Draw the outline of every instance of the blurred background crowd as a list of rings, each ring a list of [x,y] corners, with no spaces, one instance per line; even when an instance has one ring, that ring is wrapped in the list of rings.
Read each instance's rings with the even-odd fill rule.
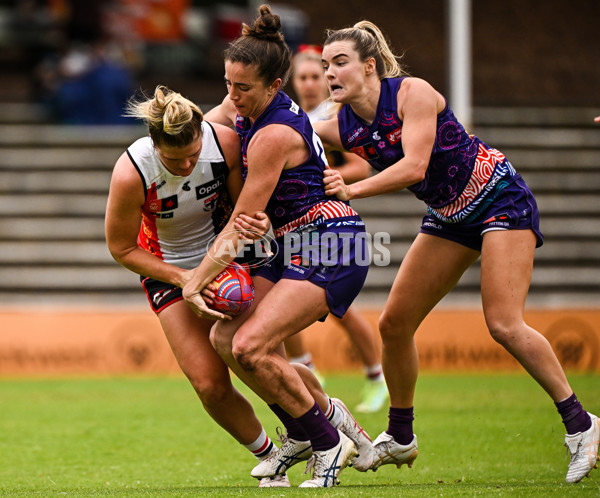
[[[222,83],[222,52],[228,42],[240,34],[240,22],[252,19],[260,2],[251,0],[1,0],[0,5],[0,80],[3,89],[0,102],[31,101],[44,104],[51,119],[57,122],[83,124],[110,124],[122,122],[122,103],[137,89],[152,90],[157,83],[167,84],[202,104],[212,105],[220,101],[224,90]],[[553,105],[600,106],[600,54],[597,29],[600,18],[600,3],[595,0],[550,1],[546,0],[480,0],[472,3],[473,28],[474,105]],[[288,44],[295,50],[303,43],[321,44],[326,29],[350,25],[362,18],[374,21],[389,35],[396,52],[405,52],[405,61],[413,75],[424,77],[444,92],[447,86],[446,0],[360,2],[353,0],[343,2],[306,0],[270,4],[281,17]]]
[[[225,97],[223,50],[240,32],[241,22],[254,20],[259,0],[0,0],[0,211],[0,305],[4,329],[0,337],[0,373],[52,367],[76,372],[106,358],[126,358],[132,371],[154,368],[160,361],[160,336],[147,337],[154,323],[136,276],[120,267],[108,254],[104,233],[104,213],[112,166],[124,149],[144,131],[141,125],[124,127],[123,104],[137,90],[151,94],[162,83],[196,102],[205,112]],[[600,370],[600,320],[596,319],[600,294],[600,128],[593,118],[600,115],[600,0],[471,0],[473,132],[506,153],[535,193],[542,215],[542,228],[547,242],[537,253],[528,307],[541,307],[542,329],[566,367]],[[296,53],[302,44],[321,45],[327,28],[342,28],[365,18],[380,26],[412,75],[422,77],[449,97],[449,0],[278,0],[270,4],[281,17],[286,40]],[[478,349],[477,342],[463,337],[486,337],[477,330],[483,326],[466,315],[451,318],[441,314],[438,322],[431,322],[430,347],[421,347],[423,366],[499,365],[504,360],[491,349]],[[353,202],[372,232],[387,232],[391,237],[392,269],[398,267],[421,222],[424,207],[411,195],[401,192]],[[374,325],[396,274],[390,268],[373,266],[356,305],[372,308],[371,318]],[[457,309],[481,307],[477,267],[470,270],[443,303]],[[335,337],[341,363],[326,365],[332,370],[361,365],[360,355],[340,330],[341,335],[313,334],[314,341]],[[91,318],[33,316],[30,309],[76,307],[101,306],[102,313]],[[108,323],[107,306],[140,306],[144,315],[114,314],[122,323]],[[330,347],[324,341],[316,347],[315,363],[320,368],[318,353]],[[100,354],[101,347],[114,348],[120,354]],[[284,90],[298,101],[290,83]],[[14,311],[26,305],[27,314]],[[593,310],[590,316],[575,310]],[[451,342],[460,336],[460,348]],[[463,346],[473,347],[461,356]]]

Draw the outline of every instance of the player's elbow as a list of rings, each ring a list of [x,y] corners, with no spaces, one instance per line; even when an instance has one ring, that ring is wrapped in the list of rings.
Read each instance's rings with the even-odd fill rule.
[[[417,160],[414,164],[412,169],[413,173],[413,177],[414,183],[419,183],[425,179],[428,166],[429,162],[425,160]]]
[[[127,263],[128,257],[131,253],[133,249],[131,248],[127,248],[114,244],[108,243],[107,245],[109,252],[114,260],[121,265],[127,267]]]

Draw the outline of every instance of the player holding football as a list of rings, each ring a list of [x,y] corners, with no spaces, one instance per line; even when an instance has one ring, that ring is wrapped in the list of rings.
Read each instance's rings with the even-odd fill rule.
[[[116,162],[112,176],[106,212],[106,236],[108,248],[117,262],[139,275],[150,304],[156,314],[179,365],[189,380],[206,410],[214,420],[259,459],[264,459],[276,449],[259,422],[250,404],[232,384],[227,366],[215,351],[208,338],[213,321],[196,316],[182,298],[182,288],[191,276],[191,272],[203,259],[209,244],[226,222],[242,187],[239,138],[235,132],[221,125],[204,122],[202,112],[195,104],[163,86],[158,86],[152,98],[140,102],[130,101],[126,114],[144,121],[148,125],[149,135],[134,142]],[[258,213],[252,218],[241,215],[231,222],[235,228],[242,221],[255,232],[265,233],[270,225],[264,213]],[[290,486],[286,476],[262,479],[260,487]]]
[[[341,319],[334,318],[333,321],[343,328],[362,361],[366,379],[361,402],[355,407],[356,412],[368,413],[377,412],[385,406],[389,397],[383,374],[381,359],[381,350],[370,323],[352,305]],[[292,70],[291,83],[299,104],[312,122],[330,119],[338,107],[329,99],[329,90],[324,77],[319,47],[311,46],[301,47],[292,59]],[[355,154],[326,150],[329,166],[340,171],[345,181],[349,183],[366,178],[370,175],[371,168],[367,162]],[[312,355],[303,341],[303,332],[285,339],[285,348],[291,362],[298,362],[306,365],[319,377],[312,362]]]
[[[323,172],[327,166],[322,147],[306,115],[281,89],[287,80],[290,69],[290,50],[283,40],[279,16],[273,15],[269,6],[263,5],[253,27],[243,25],[242,36],[231,43],[225,54],[225,78],[228,94],[220,105],[207,114],[210,120],[235,126],[241,138],[245,183],[233,213],[233,217],[265,210],[270,217],[276,239],[273,248],[277,255],[254,276],[255,299],[251,309],[233,319],[209,309],[201,293],[220,270],[219,260],[225,263],[234,256],[220,254],[220,247],[238,246],[238,235],[231,222],[221,233],[183,290],[184,296],[201,317],[220,319],[211,332],[211,340],[215,348],[240,378],[260,396],[285,423],[288,435],[278,454],[258,464],[251,472],[258,478],[284,473],[289,466],[313,452],[308,464],[314,469],[312,478],[302,483],[300,487],[329,487],[338,484],[338,474],[356,455],[355,443],[358,442],[359,457],[353,461],[354,466],[365,470],[372,464],[373,450],[369,440],[340,401],[327,405],[327,399],[313,397],[296,369],[279,354],[284,339],[300,331],[329,313],[341,318],[362,287],[368,268],[357,263],[354,251],[365,251],[363,223],[348,203],[326,197],[323,185]],[[315,253],[310,261],[303,263],[301,258],[285,259],[286,249],[283,245],[296,235],[299,239],[310,233],[313,241],[329,234],[340,258],[330,266],[322,264]],[[345,423],[328,422],[329,410],[344,417]],[[319,383],[307,368],[303,371],[311,376],[304,381]]]
[[[324,46],[322,59],[333,101],[343,105],[334,119],[315,124],[315,128],[326,144],[361,154],[381,173],[347,186],[338,171],[327,170],[325,180],[327,193],[343,200],[368,197],[407,188],[428,205],[420,232],[402,262],[380,321],[380,331],[383,342],[383,366],[391,401],[388,429],[374,441],[377,453],[374,469],[383,464],[411,463],[417,457],[417,440],[413,433],[413,399],[418,370],[418,359],[414,335],[421,322],[439,301],[454,287],[464,272],[481,256],[481,290],[484,315],[492,337],[513,355],[554,401],[566,428],[565,444],[571,456],[566,482],[578,482],[596,465],[600,432],[600,419],[584,410],[574,394],[548,341],[524,322],[523,312],[532,272],[534,249],[542,244],[537,206],[531,191],[502,153],[466,132],[447,105],[445,98],[424,80],[406,76],[378,27],[363,20],[352,27],[330,32]]]

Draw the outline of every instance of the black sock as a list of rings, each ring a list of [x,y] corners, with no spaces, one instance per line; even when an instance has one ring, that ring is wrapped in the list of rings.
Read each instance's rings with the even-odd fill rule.
[[[388,417],[389,421],[388,428],[386,432],[391,435],[398,444],[407,445],[413,440],[413,427],[412,422],[414,419],[414,408],[398,408],[390,407]]]
[[[269,407],[282,423],[286,429],[287,437],[299,441],[308,441],[309,437],[308,436],[302,427],[295,418],[290,415],[277,404],[268,405]]]
[[[339,435],[337,429],[334,428],[316,402],[314,405],[307,413],[296,419],[309,437],[313,451],[325,450],[330,449],[339,443]]]
[[[574,434],[588,430],[591,426],[591,420],[588,413],[583,409],[574,392],[571,396],[560,402],[555,402],[558,411],[562,418],[567,434]]]

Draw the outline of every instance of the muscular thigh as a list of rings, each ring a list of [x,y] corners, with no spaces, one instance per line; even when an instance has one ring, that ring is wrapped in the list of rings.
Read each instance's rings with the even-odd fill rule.
[[[186,375],[195,377],[202,376],[228,377],[227,368],[210,343],[209,336],[213,321],[197,317],[184,301],[179,301],[170,305],[158,314],[164,333],[180,366]]]
[[[487,318],[506,319],[513,313],[517,319],[521,317],[524,304],[529,288],[533,267],[533,261],[536,242],[536,236],[532,230],[504,230],[485,233],[483,242],[481,266],[481,282],[483,307]]]
[[[284,278],[275,283],[257,306],[251,315],[239,329],[237,339],[263,345],[267,351],[274,351],[282,344],[283,340],[307,327],[328,313],[328,308],[324,289],[307,280],[299,281]]]
[[[419,233],[405,256],[399,269],[386,304],[385,313],[400,319],[414,321],[417,325],[429,312],[449,291],[453,289],[465,271],[479,257],[479,252],[449,240],[431,235]]]

